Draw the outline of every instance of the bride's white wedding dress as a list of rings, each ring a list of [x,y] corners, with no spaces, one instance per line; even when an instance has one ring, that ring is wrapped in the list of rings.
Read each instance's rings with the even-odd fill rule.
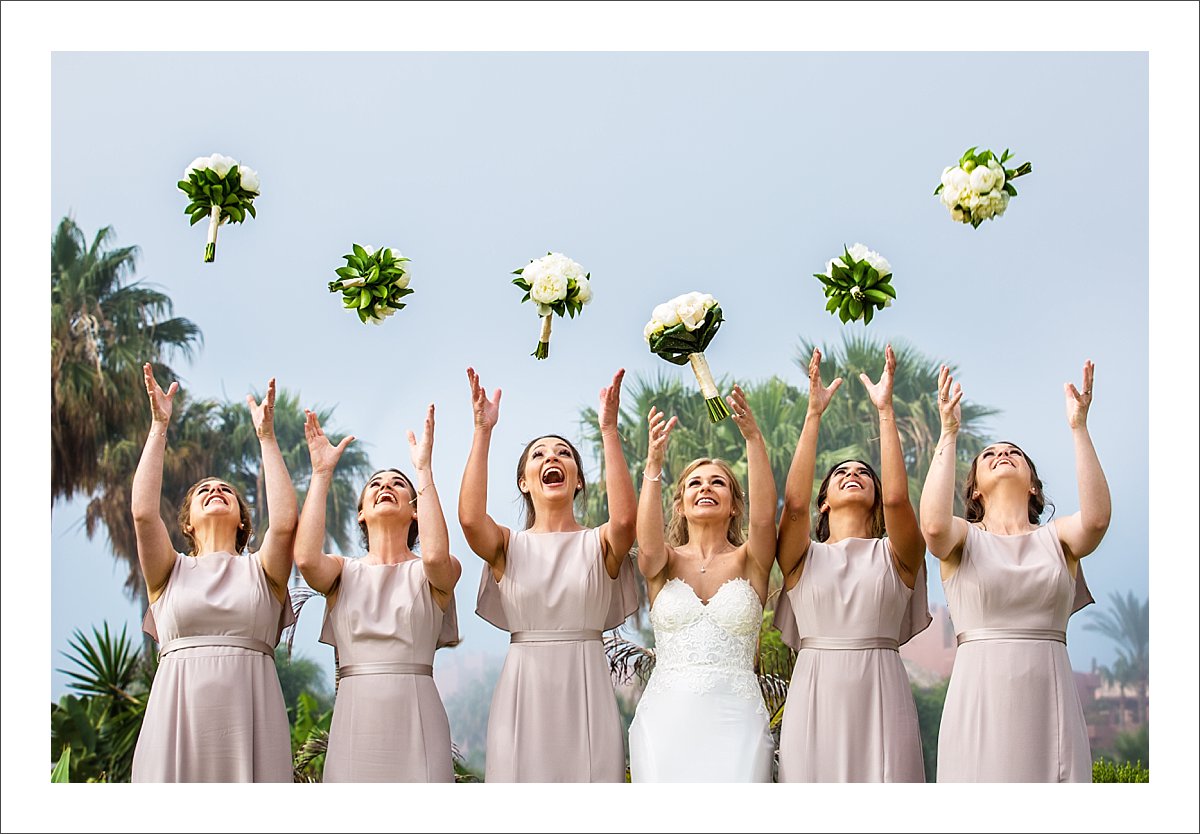
[[[774,748],[768,716],[753,667],[764,608],[748,580],[738,577],[723,583],[706,605],[687,583],[675,577],[667,582],[657,596],[649,616],[655,635],[656,665],[639,703],[628,735],[632,782],[771,782]]]

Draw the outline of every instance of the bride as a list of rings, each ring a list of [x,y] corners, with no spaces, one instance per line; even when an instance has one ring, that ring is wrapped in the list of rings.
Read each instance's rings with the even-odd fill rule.
[[[662,466],[669,435],[678,422],[652,407],[649,416],[649,450],[637,517],[638,565],[648,584],[656,655],[655,669],[637,707],[629,738],[631,778],[633,782],[771,782],[774,744],[754,665],[765,597],[776,544],[774,520],[777,494],[764,440],[739,386],[728,399],[733,419],[745,439],[750,498],[749,539],[744,532],[745,499],[740,485],[725,462],[701,457],[687,466],[676,483],[669,528],[664,538],[661,486]]]

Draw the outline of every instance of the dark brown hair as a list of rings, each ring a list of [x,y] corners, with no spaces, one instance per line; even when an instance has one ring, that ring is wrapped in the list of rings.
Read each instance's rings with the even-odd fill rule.
[[[700,458],[693,461],[685,467],[676,482],[672,503],[672,516],[668,523],[666,534],[666,542],[673,547],[678,547],[690,541],[686,517],[680,511],[687,479],[699,466],[714,465],[721,469],[725,474],[732,496],[733,510],[726,533],[727,539],[733,545],[741,545],[746,540],[743,525],[746,509],[745,495],[741,485],[728,463],[718,458]]]
[[[1016,444],[1009,441],[996,441],[998,443],[1011,446],[1019,451],[1028,465],[1031,476],[1031,486],[1034,490],[1030,495],[1027,508],[1029,522],[1035,525],[1040,524],[1041,516],[1047,505],[1051,507],[1051,518],[1054,511],[1054,504],[1048,500],[1043,491],[1043,484],[1037,473],[1036,466],[1030,457]],[[974,498],[977,481],[977,466],[983,451],[972,460],[966,479],[963,496],[965,511],[965,519],[969,522],[982,521],[985,513],[985,508],[981,499]],[[997,443],[986,446],[984,451]]]
[[[829,484],[833,475],[839,467],[851,462],[858,463],[866,469],[874,486],[874,500],[871,516],[871,538],[881,538],[886,533],[881,480],[870,464],[858,459],[847,459],[839,462],[831,468],[820,485],[816,501],[817,514],[816,537],[818,542],[825,542],[830,536],[828,511],[820,510],[826,499]]]
[[[357,513],[362,511],[366,490],[370,483],[376,476],[386,472],[393,472],[400,475],[412,496],[412,505],[415,513],[418,498],[416,490],[412,482],[405,473],[395,468],[389,468],[376,471],[368,479],[361,491],[357,506]],[[418,540],[419,531],[417,519],[415,514],[408,530],[407,545],[411,550]],[[369,551],[369,533],[365,522],[359,520],[360,542],[365,551]]]
[[[581,455],[574,445],[564,437],[553,434],[537,436],[527,444],[518,461],[516,471],[516,481],[519,490],[531,449],[535,443],[546,438],[554,438],[563,442],[568,446],[577,468],[578,485],[574,497],[574,501],[586,496],[587,486],[584,477]],[[521,499],[523,503],[523,515],[525,522],[524,530],[531,528],[536,520],[536,511],[530,494],[520,490]]]
[[[178,519],[182,533],[189,545],[188,555],[197,556],[198,543],[189,530],[191,526],[191,501],[197,489],[204,484],[214,481],[228,485],[233,491],[239,505],[240,525],[236,535],[236,553],[240,554],[244,551],[253,533],[250,509],[248,504],[238,490],[222,479],[211,476],[197,481],[188,489],[180,506]]]

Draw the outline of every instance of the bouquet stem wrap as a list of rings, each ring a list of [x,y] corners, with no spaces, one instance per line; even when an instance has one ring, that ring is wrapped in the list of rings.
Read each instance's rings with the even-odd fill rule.
[[[714,423],[718,422],[729,416],[730,412],[724,399],[719,393],[703,351],[689,354],[688,359],[695,374],[702,394],[704,396],[710,419]]]
[[[532,355],[540,360],[548,358],[552,323],[552,315],[547,315],[542,317],[539,341]]]
[[[214,262],[215,258],[215,249],[218,230],[221,220],[221,207],[218,205],[213,205],[210,212],[210,218],[207,241],[205,249],[204,262],[209,263]]]

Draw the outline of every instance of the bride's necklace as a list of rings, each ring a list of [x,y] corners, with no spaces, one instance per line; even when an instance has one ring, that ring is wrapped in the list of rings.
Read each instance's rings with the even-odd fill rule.
[[[719,553],[714,553],[706,560],[701,557],[700,562],[700,571],[702,574],[706,572],[708,565],[719,556],[725,554]]]

